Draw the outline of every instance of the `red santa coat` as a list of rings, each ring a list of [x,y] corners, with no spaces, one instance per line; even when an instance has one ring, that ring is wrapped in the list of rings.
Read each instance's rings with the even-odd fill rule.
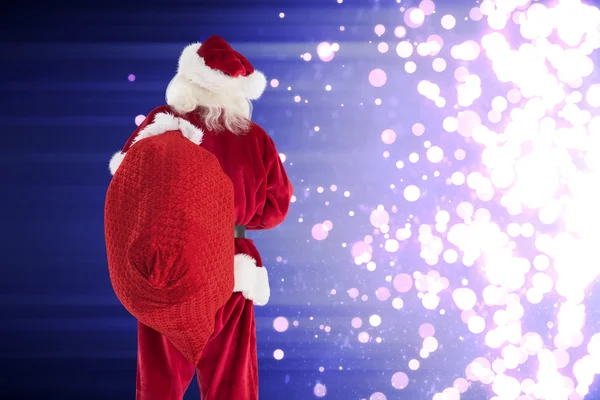
[[[160,113],[176,114],[204,132],[201,145],[215,155],[220,162],[223,170],[233,182],[235,193],[236,224],[245,226],[250,230],[271,229],[281,223],[287,215],[293,190],[273,141],[268,135],[258,124],[251,122],[250,131],[237,135],[226,132],[217,133],[207,128],[198,112],[193,112],[182,115],[174,111],[170,106],[166,105],[154,108],[130,138],[124,148],[128,148],[136,136],[137,132],[142,130],[149,124],[153,122],[155,116]]]
[[[217,157],[222,169],[231,180],[234,188],[235,224],[245,226],[248,230],[259,230],[270,229],[281,223],[287,215],[293,190],[273,141],[259,125],[251,121],[250,130],[241,134],[235,134],[228,132],[214,132],[209,129],[198,112],[179,114],[170,106],[164,105],[153,110],[140,125],[124,146],[125,151],[130,147],[138,133],[154,121],[155,115],[163,113],[174,114],[200,129],[204,134],[200,145]],[[263,267],[261,257],[252,240],[241,238],[235,238],[235,292],[242,292],[247,299],[252,300],[258,305],[266,304],[270,296],[270,290],[267,272]],[[111,162],[111,170],[113,162],[119,163],[118,154],[117,159]]]

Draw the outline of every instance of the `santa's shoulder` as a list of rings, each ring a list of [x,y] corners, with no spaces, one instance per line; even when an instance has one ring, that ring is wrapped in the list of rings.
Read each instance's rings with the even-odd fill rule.
[[[274,142],[272,138],[266,131],[266,130],[256,123],[255,122],[251,121],[251,125],[250,130],[255,137],[261,142],[265,143],[269,145],[273,145],[275,143]]]
[[[269,136],[265,129],[254,121],[250,121],[250,126],[248,130],[248,134],[255,137],[260,140],[269,138]]]

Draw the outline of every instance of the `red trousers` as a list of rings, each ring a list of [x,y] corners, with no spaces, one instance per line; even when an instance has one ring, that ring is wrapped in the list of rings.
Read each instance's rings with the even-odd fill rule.
[[[158,332],[138,322],[138,357],[136,391],[136,400],[181,400],[196,372],[202,400],[258,400],[258,373],[254,308],[252,301],[246,300],[241,293],[234,293],[228,302],[218,311],[215,321],[215,330],[203,352],[198,365],[194,365],[185,359],[177,349]]]

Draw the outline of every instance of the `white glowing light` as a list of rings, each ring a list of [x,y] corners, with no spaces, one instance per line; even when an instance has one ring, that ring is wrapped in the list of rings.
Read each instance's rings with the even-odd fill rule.
[[[415,121],[381,133],[386,158],[395,153],[397,180],[389,183],[395,196],[392,205],[376,209],[371,216],[372,236],[353,251],[354,260],[368,271],[405,268],[396,258],[404,249],[415,245],[421,259],[414,273],[391,273],[385,278],[402,297],[415,293],[426,311],[449,316],[450,310],[459,314],[469,333],[481,339],[486,357],[477,357],[465,366],[465,375],[432,396],[433,400],[458,400],[474,381],[490,386],[494,400],[535,398],[583,400],[600,370],[600,333],[590,336],[585,296],[600,276],[597,250],[600,237],[600,84],[594,82],[595,52],[600,46],[600,10],[576,0],[559,0],[545,4],[528,0],[484,0],[469,10],[466,25],[479,21],[482,33],[453,42],[449,37],[409,34],[408,29],[426,29],[431,18],[438,18],[438,32],[455,29],[467,14],[439,15],[432,0],[424,0],[404,8],[404,26],[394,27],[397,55],[403,59],[389,74],[403,73],[416,100],[442,109],[435,122]],[[447,345],[442,328],[424,338],[418,355],[425,360]],[[533,332],[525,320],[534,316],[537,308],[555,306],[547,331]],[[389,302],[391,292],[377,289],[376,298],[397,310],[406,308],[400,296]],[[374,88],[386,85],[388,74],[374,68],[368,79]],[[399,148],[407,134],[421,146],[416,150]],[[398,388],[409,382],[399,371],[391,386]],[[414,358],[399,368],[419,369],[420,363]],[[448,271],[466,275],[457,280],[444,277]],[[359,333],[359,342],[370,342],[369,332]],[[379,316],[370,316],[371,327],[382,324]],[[427,203],[434,207],[429,214],[418,209]],[[519,38],[505,32],[512,23]],[[386,399],[382,392],[375,392],[370,398]],[[382,53],[389,50],[380,43],[377,48]],[[445,194],[457,190],[459,198]],[[385,30],[382,25],[376,32],[380,36]],[[442,82],[447,74],[453,82]],[[393,104],[382,97],[384,106]],[[379,261],[383,253],[389,261]]]

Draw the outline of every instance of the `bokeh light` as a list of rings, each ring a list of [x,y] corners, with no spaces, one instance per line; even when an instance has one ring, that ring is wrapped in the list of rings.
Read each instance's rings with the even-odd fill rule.
[[[278,332],[285,332],[289,327],[289,323],[286,317],[278,317],[274,319],[273,325],[274,329]]]
[[[379,87],[384,86],[387,80],[387,76],[385,72],[381,69],[375,69],[370,72],[368,79],[369,77],[369,82],[375,87]]]
[[[437,16],[441,29],[426,41],[403,40],[410,29],[424,29],[425,20],[436,16],[434,1],[423,0],[418,7],[404,9],[403,26],[395,28],[396,54],[405,60],[404,73],[413,74],[424,64],[414,57],[435,57],[429,62],[431,73],[421,73],[412,85],[412,93],[440,108],[440,123],[413,121],[410,131],[417,139],[432,131],[429,141],[423,142],[424,152],[400,148],[405,139],[389,128],[381,134],[382,142],[404,155],[395,164],[400,169],[410,162],[425,173],[439,164],[438,176],[446,176],[446,184],[464,188],[460,199],[438,201],[434,220],[419,203],[430,200],[429,186],[407,181],[397,189],[395,202],[402,198],[412,214],[402,221],[388,213],[397,206],[379,206],[370,219],[379,240],[370,240],[365,262],[379,258],[378,253],[398,253],[400,244],[414,237],[418,242],[422,264],[414,273],[399,272],[390,278],[393,289],[403,296],[392,299],[392,309],[406,309],[406,302],[415,292],[425,310],[455,310],[470,335],[480,338],[482,355],[465,364],[465,374],[430,396],[435,400],[457,399],[476,381],[488,386],[494,399],[583,399],[600,368],[600,335],[586,339],[586,289],[600,276],[600,264],[593,248],[600,238],[596,228],[600,223],[600,161],[600,117],[595,116],[594,108],[600,107],[600,83],[585,84],[594,70],[592,51],[600,47],[600,11],[574,0],[561,0],[552,6],[523,0],[502,2],[487,0],[467,11],[471,23],[484,23],[482,36],[472,35],[445,47],[445,32],[462,24],[455,14]],[[444,329],[427,322],[419,325],[418,335],[424,340],[419,355],[423,361],[412,359],[404,366],[414,371],[441,349],[440,339],[450,346],[453,340]],[[556,318],[537,332],[523,321],[536,315],[530,308],[545,304],[547,298],[556,305]],[[382,87],[394,70],[382,63],[368,75],[371,86]],[[392,387],[403,390],[410,384],[405,372],[395,372],[392,378]],[[447,268],[471,268],[474,278],[453,282],[455,271]],[[430,74],[444,73],[449,68],[453,76],[455,93],[448,93],[448,83]],[[376,288],[376,299],[386,300],[393,295],[383,287]],[[506,36],[510,28],[522,36],[520,44]],[[569,351],[587,345],[588,355]],[[385,325],[385,315],[378,314],[377,324]],[[461,164],[468,158],[479,163]],[[450,158],[460,164],[446,164]],[[445,191],[437,188],[435,196]],[[453,145],[466,142],[462,148]]]
[[[407,387],[409,383],[409,379],[407,375],[403,372],[398,372],[393,375],[391,379],[393,388],[401,390]]]
[[[318,56],[322,61],[327,62],[333,60],[335,55],[335,51],[331,43],[325,42],[321,42],[317,47],[316,51]]]

